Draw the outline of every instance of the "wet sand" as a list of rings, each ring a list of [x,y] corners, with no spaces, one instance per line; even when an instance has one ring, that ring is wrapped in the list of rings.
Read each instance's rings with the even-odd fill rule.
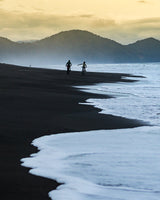
[[[80,105],[79,102],[85,102],[86,99],[91,98],[111,98],[108,96],[92,94],[82,92],[75,88],[70,87],[76,85],[89,85],[104,82],[113,82],[121,81],[122,76],[129,76],[126,74],[96,73],[87,73],[86,76],[81,76],[81,72],[72,72],[68,76],[65,71],[31,68],[0,64],[0,144],[1,148],[0,153],[1,163],[0,167],[1,187],[1,199],[6,200],[14,199],[19,200],[44,200],[49,199],[48,192],[56,188],[58,184],[52,180],[34,176],[28,173],[28,169],[21,166],[20,159],[28,156],[38,150],[31,145],[32,140],[36,138],[44,135],[68,132],[72,132],[92,130],[125,128],[141,126],[143,124],[137,121],[109,115],[99,114],[100,110],[88,105]],[[123,80],[126,82],[130,80]]]

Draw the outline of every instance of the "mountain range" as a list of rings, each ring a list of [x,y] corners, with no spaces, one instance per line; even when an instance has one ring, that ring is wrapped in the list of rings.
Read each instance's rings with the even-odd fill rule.
[[[0,62],[7,63],[19,64],[23,65],[56,64],[63,64],[69,59],[73,62],[81,62],[85,60],[88,63],[121,63],[156,62],[160,62],[160,41],[156,39],[152,38],[148,38],[143,40],[140,40],[132,44],[127,45],[123,45],[117,42],[97,35],[87,31],[77,30],[71,30],[62,32],[43,39],[31,42],[14,42],[6,38],[0,37]]]

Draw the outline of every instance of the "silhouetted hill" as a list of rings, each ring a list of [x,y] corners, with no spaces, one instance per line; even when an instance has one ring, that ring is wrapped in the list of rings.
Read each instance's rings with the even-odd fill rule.
[[[4,53],[7,53],[13,48],[18,44],[6,38],[2,37],[0,37],[0,55]]]
[[[146,38],[148,39],[140,40],[132,44],[128,45],[128,49],[134,51],[132,52],[136,52],[137,56],[141,63],[142,62],[159,62],[160,60],[160,41],[153,38]]]
[[[74,62],[81,62],[85,60],[90,63],[110,63],[143,62],[147,62],[160,61],[160,41],[153,38],[149,38],[144,40],[138,41],[135,43],[128,45],[123,45],[112,40],[105,38],[99,36],[94,34],[87,31],[76,30],[72,30],[59,33],[35,42],[30,43],[19,43],[13,42],[5,38],[0,38],[0,62],[7,62],[19,64],[48,64],[65,63],[69,58]]]
[[[81,61],[86,60],[90,62],[113,62],[118,59],[117,56],[122,55],[124,52],[123,46],[120,44],[116,42],[96,35],[86,31],[72,30],[74,31],[70,31],[62,32],[60,33],[44,39],[40,41],[35,42],[39,50],[39,53],[42,53],[49,57],[54,55],[57,59],[58,58],[66,60],[70,58],[71,60],[76,61]]]
[[[31,46],[31,44],[19,44],[18,42],[14,42],[6,38],[0,37],[0,62],[6,62],[10,63],[23,64],[28,62],[26,62],[28,59],[28,52],[30,52],[32,48],[30,48]]]

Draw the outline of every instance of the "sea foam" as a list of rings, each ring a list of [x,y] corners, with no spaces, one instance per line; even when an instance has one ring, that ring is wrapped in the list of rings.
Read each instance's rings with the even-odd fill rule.
[[[33,141],[33,145],[38,147],[40,151],[29,158],[22,159],[24,166],[32,168],[29,173],[57,180],[59,182],[64,184],[58,187],[58,189],[50,192],[49,196],[54,200],[92,200],[112,200],[110,199],[117,200],[121,199],[126,200],[135,200],[140,199],[151,200],[159,200],[160,196],[160,147],[159,143],[160,139],[160,127],[140,127],[140,128],[116,130],[106,130],[83,132],[61,134],[41,137]]]

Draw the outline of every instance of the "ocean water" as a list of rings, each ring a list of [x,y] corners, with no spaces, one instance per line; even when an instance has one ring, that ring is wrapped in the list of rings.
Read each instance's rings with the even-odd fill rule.
[[[141,120],[151,125],[137,128],[112,130],[99,130],[84,132],[68,133],[46,136],[35,139],[32,144],[38,148],[39,152],[27,158],[22,158],[22,165],[31,168],[30,173],[52,179],[64,184],[60,186],[55,190],[50,192],[49,195],[52,200],[160,200],[160,107],[160,63],[154,64],[128,64],[96,65],[88,66],[88,71],[95,71],[129,73],[136,75],[142,75],[147,78],[138,78],[136,82],[130,83],[124,83],[100,84],[89,86],[77,87],[85,92],[91,92],[96,93],[109,94],[114,97],[110,99],[88,99],[86,103],[102,109],[103,113],[135,119]]]
[[[120,66],[119,71],[112,66],[110,70],[108,69],[109,72],[117,72],[128,73],[141,76],[145,76],[147,78],[137,78],[133,77],[133,78],[129,77],[129,78],[124,77],[124,79],[129,79],[136,80],[136,82],[125,82],[113,83],[115,84],[110,83],[104,84],[105,83],[98,84],[91,86],[83,86],[83,88],[77,85],[77,88],[82,88],[82,91],[87,92],[105,94],[109,94],[115,98],[109,99],[87,99],[87,103],[102,109],[102,113],[110,114],[118,116],[121,116],[132,119],[144,120],[144,121],[152,124],[153,125],[157,125],[160,121],[160,105],[159,101],[160,97],[160,63],[158,64],[146,64],[122,65]]]

